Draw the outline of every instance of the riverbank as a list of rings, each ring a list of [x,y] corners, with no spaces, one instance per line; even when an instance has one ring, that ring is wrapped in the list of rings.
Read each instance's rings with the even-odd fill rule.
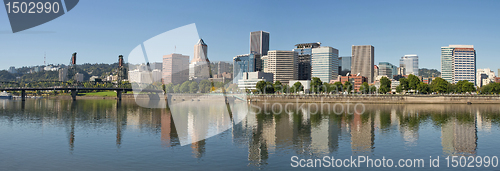
[[[250,95],[246,98],[251,102],[282,102],[286,103],[290,102],[297,103],[354,103],[377,104],[500,104],[500,96],[464,95]]]

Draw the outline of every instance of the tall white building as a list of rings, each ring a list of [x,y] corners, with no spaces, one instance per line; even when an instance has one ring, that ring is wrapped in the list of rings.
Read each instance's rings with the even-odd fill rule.
[[[339,64],[339,60],[338,56],[339,50],[331,47],[325,46],[322,47],[312,48],[311,73],[311,78],[313,77],[317,77],[321,79],[321,81],[330,83],[330,80],[333,80],[337,78],[339,74],[338,71]]]
[[[210,78],[209,66],[209,62],[207,56],[207,46],[201,38],[196,45],[194,47],[194,55],[192,60],[190,64],[189,65],[189,79],[192,80],[199,80],[206,79]]]
[[[418,76],[418,72],[419,68],[418,63],[418,56],[414,54],[410,54],[412,55],[404,55],[400,60],[400,67],[404,67],[407,75],[414,74],[412,75]]]
[[[476,83],[475,74],[476,70],[475,66],[475,51],[473,45],[450,45],[448,46],[441,47],[441,72],[442,78],[451,83],[455,83],[461,80],[467,80],[470,82]]]
[[[453,49],[452,54],[452,83],[457,83],[457,82],[462,80],[466,80],[476,85],[476,53],[473,45],[467,45],[469,46],[461,47],[457,47]]]
[[[477,69],[476,82],[476,86],[481,87],[488,84],[492,82],[495,82],[495,72],[491,70],[488,68],[484,69]]]
[[[274,75],[274,81],[280,81],[281,83],[288,84],[290,79],[291,80],[297,80],[298,74],[298,69],[297,71],[298,66],[297,59],[298,53],[293,51],[288,51],[274,50],[272,51],[268,51],[268,53],[266,63],[266,72],[273,73]]]

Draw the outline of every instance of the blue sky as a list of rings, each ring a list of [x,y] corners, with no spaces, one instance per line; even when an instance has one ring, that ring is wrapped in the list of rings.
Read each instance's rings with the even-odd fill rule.
[[[249,52],[249,32],[262,30],[270,32],[270,50],[292,50],[297,43],[312,42],[321,42],[323,46],[330,46],[339,49],[340,56],[350,56],[352,45],[363,45],[370,44],[375,47],[375,62],[390,62],[399,66],[399,58],[406,54],[418,54],[420,68],[434,68],[440,70],[440,47],[452,44],[467,44],[474,45],[477,53],[477,68],[489,68],[496,71],[498,59],[498,46],[500,42],[500,22],[498,22],[500,1],[354,1],[205,1],[164,1],[82,0],[75,8],[65,15],[37,27],[21,32],[12,34],[5,8],[0,8],[0,65],[0,69],[6,69],[10,66],[24,66],[43,65],[43,57],[45,52],[48,64],[68,64],[72,53],[78,52],[78,63],[115,63],[119,54],[127,55],[139,44],[159,34],[195,22],[200,37],[208,44],[208,57],[213,61],[230,61],[235,56]]]

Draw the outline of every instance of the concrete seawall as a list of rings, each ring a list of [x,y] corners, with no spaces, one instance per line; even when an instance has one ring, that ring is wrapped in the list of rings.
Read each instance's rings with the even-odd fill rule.
[[[247,96],[249,101],[256,102],[282,102],[286,103],[288,102],[311,103],[348,103],[346,102],[353,103],[382,104],[469,104],[467,103],[476,104],[500,104],[500,96],[489,96],[467,95],[251,95]]]

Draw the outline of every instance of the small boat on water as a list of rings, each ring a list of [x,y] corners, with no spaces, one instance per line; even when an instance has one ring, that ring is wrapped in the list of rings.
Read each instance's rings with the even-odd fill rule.
[[[5,91],[1,92],[0,93],[0,99],[12,99],[13,95],[12,97],[12,94],[8,93]]]

